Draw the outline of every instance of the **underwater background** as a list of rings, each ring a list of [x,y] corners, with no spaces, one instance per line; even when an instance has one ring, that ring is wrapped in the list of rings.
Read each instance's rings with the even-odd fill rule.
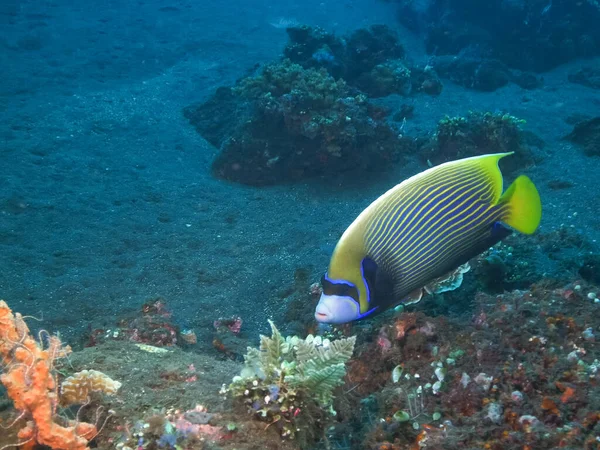
[[[599,352],[595,338],[600,326],[599,197],[600,125],[600,5],[597,1],[463,0],[232,1],[2,1],[0,7],[0,168],[0,300],[0,350],[4,389],[0,391],[0,446],[44,444],[54,448],[393,449],[487,449],[600,448]],[[515,151],[500,164],[507,183],[523,172],[537,185],[543,204],[542,224],[533,236],[513,235],[474,260],[460,288],[363,321],[335,327],[317,326],[313,313],[321,292],[318,284],[340,235],[364,208],[395,184],[436,164],[470,156]],[[37,402],[24,404],[15,399],[15,382],[29,393],[39,366],[33,361],[46,361],[51,383],[30,392]],[[50,423],[58,423],[79,441],[52,441]],[[40,402],[52,409],[45,423],[35,418]],[[96,428],[86,434],[77,430],[81,422]],[[246,349],[261,346],[263,357]],[[78,386],[70,400],[68,386]]]

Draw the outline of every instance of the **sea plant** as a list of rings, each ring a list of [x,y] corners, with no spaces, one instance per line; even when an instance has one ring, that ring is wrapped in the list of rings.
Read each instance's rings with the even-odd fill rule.
[[[356,336],[331,341],[311,334],[305,340],[296,336],[283,338],[273,322],[269,321],[272,332],[271,337],[261,336],[259,349],[248,347],[244,367],[239,376],[235,376],[228,390],[234,398],[242,402],[256,418],[278,427],[282,436],[288,438],[295,438],[299,432],[304,434],[303,439],[307,440],[318,435],[318,429],[325,430],[327,420],[336,414],[332,406],[335,388],[343,384],[346,371],[346,362],[351,358],[354,348]]]

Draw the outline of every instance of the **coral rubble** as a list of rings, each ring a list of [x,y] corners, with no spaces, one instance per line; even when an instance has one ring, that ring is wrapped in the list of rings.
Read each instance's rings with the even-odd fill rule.
[[[592,286],[573,283],[555,290],[535,284],[531,290],[495,295],[478,294],[475,303],[475,313],[470,324],[427,317],[420,314],[405,313],[379,331],[379,342],[361,346],[349,372],[350,381],[360,383],[361,396],[376,399],[371,413],[383,418],[382,423],[363,424],[365,440],[361,448],[549,448],[561,447],[596,449],[599,415],[597,372],[600,367],[593,318],[598,304],[588,292],[595,292]],[[383,335],[388,345],[379,345]]]

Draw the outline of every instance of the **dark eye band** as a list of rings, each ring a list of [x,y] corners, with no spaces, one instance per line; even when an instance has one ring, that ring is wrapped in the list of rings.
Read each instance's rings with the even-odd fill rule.
[[[359,292],[355,286],[347,282],[330,280],[325,274],[321,279],[321,283],[323,288],[323,293],[327,295],[331,295],[351,297],[353,299],[357,302],[359,302]]]

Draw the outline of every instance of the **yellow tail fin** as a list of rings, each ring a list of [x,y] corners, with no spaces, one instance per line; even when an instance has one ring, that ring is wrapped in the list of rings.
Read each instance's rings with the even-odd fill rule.
[[[525,234],[533,234],[540,224],[542,211],[541,199],[535,186],[531,180],[525,175],[521,175],[513,182],[499,199],[499,204],[506,203],[510,206],[507,216],[502,219],[506,224],[518,231]]]

